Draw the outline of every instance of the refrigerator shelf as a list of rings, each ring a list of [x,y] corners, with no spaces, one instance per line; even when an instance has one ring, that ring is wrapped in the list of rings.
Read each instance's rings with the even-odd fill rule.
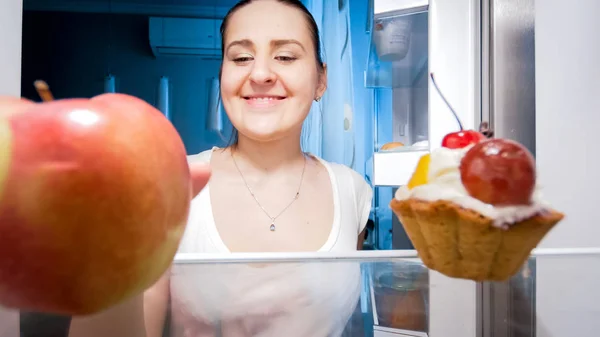
[[[372,181],[374,186],[399,186],[406,185],[413,173],[420,158],[429,152],[428,148],[409,148],[401,150],[402,148],[389,151],[382,151],[374,153],[373,158],[373,172]]]

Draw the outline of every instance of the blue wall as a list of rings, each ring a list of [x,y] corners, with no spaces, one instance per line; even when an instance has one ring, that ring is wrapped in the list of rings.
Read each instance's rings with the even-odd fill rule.
[[[103,93],[103,79],[109,72],[116,76],[117,91],[142,98],[152,105],[156,105],[158,81],[161,76],[168,76],[171,80],[171,108],[172,122],[179,131],[189,153],[195,153],[224,143],[217,134],[205,131],[209,79],[218,75],[220,61],[202,60],[191,58],[155,58],[151,51],[148,40],[148,20],[146,16],[79,13],[24,12],[23,20],[23,53],[22,92],[24,97],[39,100],[32,85],[35,79],[44,79],[49,83],[56,98],[77,97],[90,97]]]

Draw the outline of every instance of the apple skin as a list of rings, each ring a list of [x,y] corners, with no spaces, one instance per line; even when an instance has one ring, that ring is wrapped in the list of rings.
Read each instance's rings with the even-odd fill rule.
[[[465,188],[471,196],[483,202],[496,206],[502,206],[529,205],[535,188],[536,174],[535,160],[529,151],[519,143],[505,139],[490,139],[475,144],[462,158],[460,166],[461,180]]]
[[[184,231],[189,210],[192,189],[185,148],[176,130],[160,112],[142,100],[124,94],[105,94],[89,99],[67,99],[38,104],[24,100],[0,98],[0,156],[8,159],[0,163],[0,305],[10,308],[70,315],[88,315],[104,310],[140,293],[158,280],[171,264]]]

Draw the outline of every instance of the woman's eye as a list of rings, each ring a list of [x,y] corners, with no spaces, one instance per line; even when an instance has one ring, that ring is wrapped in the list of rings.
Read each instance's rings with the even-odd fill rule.
[[[245,57],[238,57],[233,59],[234,62],[237,63],[243,63],[248,62],[252,60],[252,58],[247,56],[243,56]]]
[[[276,59],[277,60],[284,62],[291,62],[295,60],[296,60],[296,58],[291,56],[277,56]]]

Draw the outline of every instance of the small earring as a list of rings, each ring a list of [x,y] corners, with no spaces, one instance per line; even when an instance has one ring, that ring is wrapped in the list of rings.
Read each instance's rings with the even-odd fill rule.
[[[317,96],[315,99],[316,102],[319,102],[321,99],[321,97]]]

